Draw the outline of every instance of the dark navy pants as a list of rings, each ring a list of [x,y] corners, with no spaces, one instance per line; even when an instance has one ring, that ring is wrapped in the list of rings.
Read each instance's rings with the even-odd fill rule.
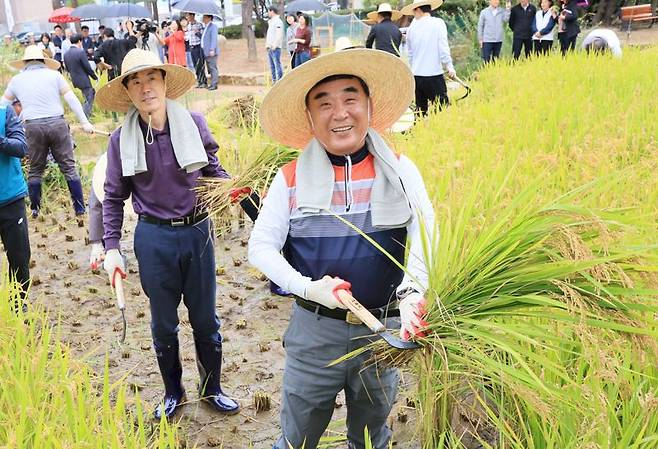
[[[179,323],[177,308],[182,299],[188,310],[189,319],[196,341],[220,342],[221,338],[219,332],[220,322],[215,312],[216,296],[215,261],[210,219],[191,226],[177,227],[158,225],[139,221],[135,230],[134,249],[138,261],[142,288],[150,301],[152,337],[156,348],[176,343]]]

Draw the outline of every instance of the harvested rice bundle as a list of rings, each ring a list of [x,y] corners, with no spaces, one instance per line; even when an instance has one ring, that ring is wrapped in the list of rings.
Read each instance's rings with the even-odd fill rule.
[[[227,216],[231,205],[242,199],[249,197],[249,193],[253,192],[262,197],[271,183],[279,168],[298,157],[299,150],[273,145],[267,145],[264,150],[239,173],[230,179],[212,178],[201,178],[196,190],[202,203],[207,209],[211,216],[222,219]],[[258,208],[258,204],[253,205]]]

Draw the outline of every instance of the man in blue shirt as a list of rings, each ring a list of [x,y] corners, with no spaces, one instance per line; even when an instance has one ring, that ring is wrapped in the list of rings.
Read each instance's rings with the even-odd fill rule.
[[[211,15],[204,15],[203,17],[204,29],[201,40],[201,44],[207,68],[210,74],[211,80],[208,90],[216,90],[218,82],[218,74],[217,61],[219,52],[218,41],[218,30],[216,25],[212,22],[213,16]]]
[[[24,131],[22,125],[13,108],[6,105],[0,108],[0,236],[6,252],[9,265],[10,274],[22,287],[21,298],[25,298],[29,282],[29,271],[30,249],[25,201],[25,197],[28,191],[26,182],[24,178],[20,160],[27,154],[27,145]]]

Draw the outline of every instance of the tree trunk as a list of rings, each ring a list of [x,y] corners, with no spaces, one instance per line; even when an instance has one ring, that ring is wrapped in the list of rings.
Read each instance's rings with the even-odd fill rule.
[[[256,43],[252,17],[252,13],[254,6],[254,0],[242,0],[242,36],[247,39],[248,47],[248,59],[251,63],[257,61]]]
[[[614,2],[614,0],[600,0],[597,5],[597,8],[596,13],[593,20],[593,25],[596,25],[600,23],[604,20],[605,13],[607,9],[608,3],[609,2]]]
[[[616,1],[612,0],[608,0],[607,7],[605,10],[605,15],[603,20],[604,24],[609,26],[611,23],[613,19],[617,9],[617,6]]]

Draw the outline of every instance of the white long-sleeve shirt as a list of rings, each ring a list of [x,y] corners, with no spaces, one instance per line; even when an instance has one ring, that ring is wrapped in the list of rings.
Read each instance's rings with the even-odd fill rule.
[[[450,71],[454,71],[448,40],[447,28],[444,21],[439,18],[428,16],[424,16],[419,19],[414,19],[409,27],[407,31],[407,48],[411,70],[414,76],[434,76],[444,74],[444,67]]]
[[[249,262],[275,283],[284,289],[303,298],[307,287],[314,279],[304,276],[292,267],[281,253],[289,234],[291,214],[289,199],[289,190],[282,171],[278,171],[266,196],[250,237],[248,251]],[[438,231],[435,227],[434,211],[421,175],[414,163],[407,157],[401,156],[399,165],[400,175],[413,210],[413,219],[407,226],[407,238],[411,240],[406,265],[406,270],[402,281],[398,287],[398,291],[411,287],[423,294],[428,287],[428,272],[423,244],[422,233],[426,231],[429,240],[438,239]],[[428,254],[426,258],[430,259],[432,255]]]
[[[591,31],[585,38],[582,43],[582,48],[585,49],[592,42],[597,38],[602,39],[606,42],[612,54],[616,57],[622,57],[622,50],[620,41],[618,37],[614,31],[609,29],[598,28]]]
[[[266,35],[266,48],[272,49],[281,48],[283,44],[284,29],[282,19],[277,15],[268,20],[268,27]]]

